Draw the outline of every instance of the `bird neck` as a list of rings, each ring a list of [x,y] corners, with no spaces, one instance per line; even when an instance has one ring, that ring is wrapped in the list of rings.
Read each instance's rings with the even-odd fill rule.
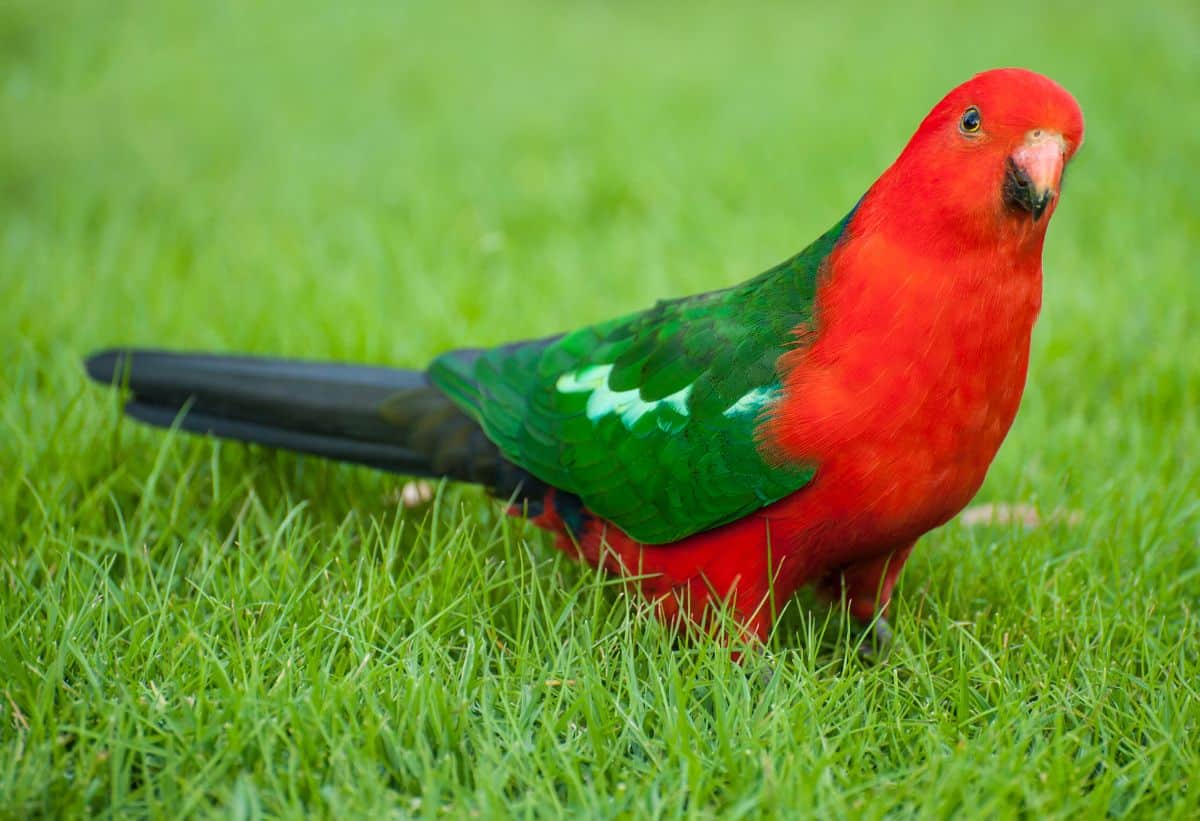
[[[984,242],[971,230],[944,228],[940,230],[930,225],[922,209],[887,211],[887,199],[867,196],[854,214],[841,240],[828,258],[826,284],[818,298],[817,314],[829,319],[838,316],[855,317],[854,325],[871,316],[892,335],[912,335],[914,344],[941,344],[985,348],[994,344],[1009,345],[1017,338],[1028,339],[1040,310],[1042,294],[1041,233],[1030,241],[1025,237],[998,236]]]
[[[1011,275],[1039,276],[1046,229],[1056,203],[1037,221],[1027,214],[1015,214],[1004,207],[1001,195],[980,197],[979,182],[951,176],[941,169],[930,169],[913,162],[905,162],[904,154],[867,191],[856,210],[846,232],[851,237],[869,237],[880,238],[914,256],[942,263],[968,261]]]

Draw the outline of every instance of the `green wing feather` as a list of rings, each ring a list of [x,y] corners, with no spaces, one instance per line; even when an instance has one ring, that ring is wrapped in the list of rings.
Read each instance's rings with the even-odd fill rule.
[[[649,310],[580,329],[559,337],[484,350],[454,351],[436,358],[428,373],[433,382],[479,423],[507,458],[543,481],[580,496],[587,508],[645,544],[665,544],[745,516],[800,489],[812,479],[815,466],[771,464],[760,455],[755,431],[780,395],[779,357],[797,344],[793,330],[812,319],[814,298],[822,263],[844,230],[849,215],[805,251],[744,284],[723,290],[660,303]]]

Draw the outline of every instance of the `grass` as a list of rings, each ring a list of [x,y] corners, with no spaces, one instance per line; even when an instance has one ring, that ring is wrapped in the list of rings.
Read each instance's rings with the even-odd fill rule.
[[[0,814],[27,816],[564,814],[758,817],[788,811],[816,816],[1195,817],[1200,811],[1200,370],[1197,366],[1200,108],[1194,105],[1200,16],[1189,2],[1058,9],[1022,0],[970,12],[951,2],[805,9],[783,4],[356,4],[9,0],[0,9],[0,537]],[[94,348],[122,342],[416,365],[444,348],[539,335],[747,277],[800,248],[847,211],[940,94],[978,69],[1022,63],[1054,75],[1081,99],[1090,129],[1046,245],[1046,295],[1024,407],[978,499],[1082,512],[1078,524],[947,526],[925,538],[904,574],[895,610],[898,643],[887,665],[859,664],[845,622],[807,600],[791,604],[766,653],[737,666],[719,645],[675,642],[636,604],[469,488],[443,486],[429,510],[398,510],[396,477],[152,431],[121,421],[112,395],[86,384],[78,360]]]

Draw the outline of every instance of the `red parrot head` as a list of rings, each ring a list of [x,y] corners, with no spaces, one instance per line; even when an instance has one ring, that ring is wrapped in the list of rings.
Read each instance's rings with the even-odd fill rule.
[[[901,206],[906,229],[922,233],[930,240],[946,239],[959,247],[1010,239],[1025,247],[1032,238],[1038,247],[1057,204],[1064,168],[1083,141],[1084,127],[1081,109],[1070,93],[1048,77],[1024,69],[1008,68],[983,72],[949,92],[926,117],[900,156],[875,187],[886,211]]]

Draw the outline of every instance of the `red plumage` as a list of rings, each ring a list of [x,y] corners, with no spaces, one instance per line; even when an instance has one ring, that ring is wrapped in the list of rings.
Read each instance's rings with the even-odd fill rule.
[[[576,540],[548,506],[536,523],[558,534],[560,548],[613,572],[633,577],[665,618],[705,622],[711,602],[726,601],[751,636],[766,638],[774,608],[804,584],[817,583],[833,597],[844,591],[852,614],[865,622],[886,609],[895,580],[918,537],[955,516],[976,493],[1017,411],[1026,377],[1031,335],[1041,302],[1041,256],[1046,227],[1056,206],[1062,169],[1084,139],[1082,113],[1069,93],[1042,75],[1014,68],[984,72],[951,92],[927,116],[898,159],[867,192],[821,274],[814,326],[794,329],[804,342],[778,362],[785,393],[772,414],[761,422],[759,447],[770,459],[819,465],[815,479],[800,491],[746,518],[668,545],[639,545],[615,527],[593,517]],[[966,113],[974,109],[982,122],[976,131]]]

